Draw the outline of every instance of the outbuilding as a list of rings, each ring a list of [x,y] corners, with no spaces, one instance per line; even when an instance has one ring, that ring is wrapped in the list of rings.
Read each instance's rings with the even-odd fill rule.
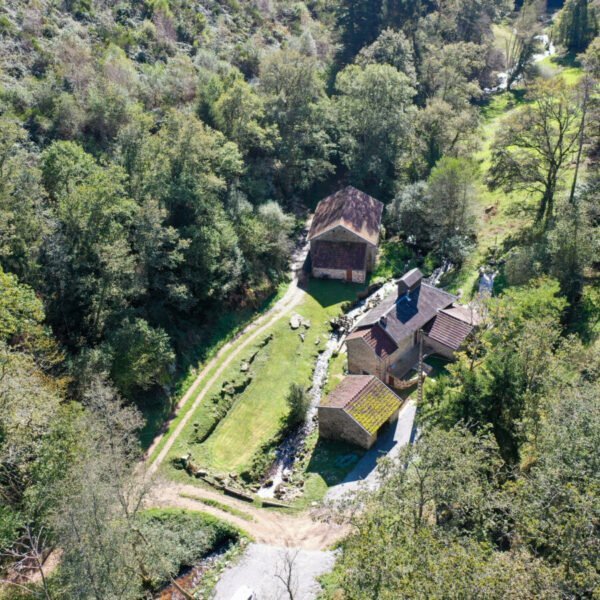
[[[387,424],[397,420],[402,401],[392,390],[376,377],[369,375],[348,375],[342,381],[327,397],[323,399],[318,407],[319,436],[325,439],[344,441],[368,449],[373,445],[377,438],[379,431]]]

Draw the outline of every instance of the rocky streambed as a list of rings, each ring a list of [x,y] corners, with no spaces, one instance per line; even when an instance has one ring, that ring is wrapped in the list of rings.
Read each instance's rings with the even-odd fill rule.
[[[363,299],[357,301],[348,312],[332,322],[332,331],[323,349],[318,355],[313,372],[311,386],[309,391],[311,398],[310,406],[304,423],[299,427],[287,435],[276,451],[276,458],[264,479],[257,495],[263,498],[277,498],[284,501],[290,501],[301,494],[301,489],[288,483],[291,479],[299,458],[304,455],[308,436],[317,428],[317,408],[322,396],[324,387],[327,381],[329,363],[334,353],[339,352],[347,334],[358,320],[369,310],[375,306],[396,287],[396,281],[390,281]],[[300,315],[292,315],[289,326],[293,329],[299,328],[303,324]]]

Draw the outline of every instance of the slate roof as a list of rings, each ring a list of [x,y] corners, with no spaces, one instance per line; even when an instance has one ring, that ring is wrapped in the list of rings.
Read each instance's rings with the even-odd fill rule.
[[[418,268],[414,268],[402,276],[398,283],[398,292],[400,295],[408,292],[412,292],[419,285],[423,278],[423,274]]]
[[[332,242],[318,241],[313,243],[311,254],[312,266],[318,268],[364,270],[366,265],[366,244],[361,243],[343,242]]]
[[[315,239],[327,231],[341,225],[354,233],[372,245],[377,245],[383,209],[383,203],[363,192],[351,186],[347,186],[330,196],[320,201],[316,209],[308,236],[309,240]]]
[[[320,406],[342,409],[348,414],[364,429],[371,435],[375,435],[381,426],[400,408],[402,401],[395,393],[376,377],[369,375],[348,375],[342,381],[321,403]]]
[[[454,350],[458,350],[469,335],[473,330],[476,323],[476,319],[466,307],[452,307],[448,309],[441,310],[435,318],[427,327],[426,331],[428,336],[432,339],[441,343]]]
[[[385,330],[395,342],[399,343],[407,337],[412,335],[436,316],[439,310],[450,307],[457,298],[449,293],[425,283],[421,283],[420,287],[411,292],[409,296],[404,295],[399,297],[395,289],[366,315],[357,325],[357,329],[362,329],[373,325],[379,322],[382,316],[386,317]]]
[[[366,329],[354,331],[347,336],[347,340],[362,338],[374,351],[380,358],[385,358],[390,355],[399,348],[396,344],[380,325],[378,324]]]

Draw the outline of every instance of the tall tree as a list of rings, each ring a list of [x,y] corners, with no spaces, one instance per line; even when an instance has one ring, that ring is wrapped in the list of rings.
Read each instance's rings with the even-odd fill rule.
[[[70,344],[79,345],[82,337],[94,342],[101,338],[107,318],[113,311],[123,309],[138,289],[129,236],[137,206],[126,194],[124,183],[125,174],[119,166],[99,166],[91,156],[71,142],[57,142],[43,154],[43,171],[46,187],[54,201],[53,208],[55,226],[44,247],[44,262],[50,275],[46,280],[49,319]]]
[[[340,31],[341,43],[340,61],[342,65],[350,63],[359,51],[365,46],[372,43],[377,37],[380,31],[380,13],[382,0],[342,0],[338,5],[337,24]]]
[[[566,47],[569,52],[583,52],[594,38],[598,35],[599,29],[599,14],[596,0],[567,0],[559,15],[558,28],[558,38],[560,43]]]
[[[352,182],[381,194],[389,195],[394,181],[400,170],[401,163],[408,150],[408,142],[412,126],[411,122],[414,111],[411,102],[414,92],[408,77],[389,65],[370,64],[363,69],[353,64],[339,73],[336,80],[337,97],[335,103],[336,113],[340,131],[340,148],[344,164],[348,169]]]
[[[432,250],[441,258],[448,259],[456,264],[461,263],[474,240],[476,223],[474,209],[476,194],[476,175],[474,166],[468,160],[444,157],[433,169],[427,182],[419,182],[402,187],[388,208],[389,224],[411,242],[427,252]]]
[[[576,153],[581,124],[580,111],[571,88],[559,77],[549,81],[536,83],[529,94],[531,103],[507,117],[499,129],[492,147],[492,162],[488,177],[488,184],[493,189],[501,188],[506,191],[523,190],[540,195],[536,217],[537,221],[547,226],[553,218],[556,193],[561,183],[561,177]]]
[[[316,58],[304,55],[294,50],[283,50],[266,56],[261,65],[260,90],[264,97],[267,119],[270,124],[276,125],[279,136],[275,146],[279,164],[274,176],[283,199],[288,201],[298,195],[298,190],[303,191],[333,172],[333,166],[330,161],[333,148],[328,123],[330,118],[328,100],[325,94],[324,81]]]

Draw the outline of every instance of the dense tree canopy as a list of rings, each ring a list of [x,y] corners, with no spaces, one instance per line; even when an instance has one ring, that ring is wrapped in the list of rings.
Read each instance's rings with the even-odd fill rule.
[[[598,367],[597,322],[598,225],[598,80],[600,72],[597,1],[567,0],[555,22],[555,39],[572,55],[585,51],[564,78],[555,76],[559,61],[543,61],[536,79],[537,36],[545,26],[540,3],[490,0],[260,0],[34,1],[4,0],[0,14],[0,580],[24,563],[39,571],[34,597],[97,599],[146,597],[211,546],[211,528],[192,517],[180,520],[142,513],[147,487],[139,468],[141,409],[158,429],[178,399],[188,372],[285,283],[295,240],[318,199],[349,183],[371,193],[386,204],[382,254],[396,254],[429,272],[438,264],[452,265],[453,289],[469,296],[479,265],[497,268],[497,297],[480,307],[484,322],[446,373],[425,384],[425,401],[419,408],[421,438],[395,462],[382,465],[382,490],[360,496],[337,514],[356,526],[343,545],[333,578],[348,598],[448,597],[521,598],[592,597],[598,587]],[[512,230],[493,245],[494,224],[489,224],[482,173],[495,193],[527,192],[537,203],[537,217],[529,228],[529,197],[516,195],[501,207],[501,227]],[[289,391],[290,427],[305,419],[310,395],[300,388]],[[61,566],[48,581],[39,566],[53,548],[61,549]],[[505,106],[508,114],[488,148],[491,115]],[[509,92],[491,96],[499,71],[505,71]]]

